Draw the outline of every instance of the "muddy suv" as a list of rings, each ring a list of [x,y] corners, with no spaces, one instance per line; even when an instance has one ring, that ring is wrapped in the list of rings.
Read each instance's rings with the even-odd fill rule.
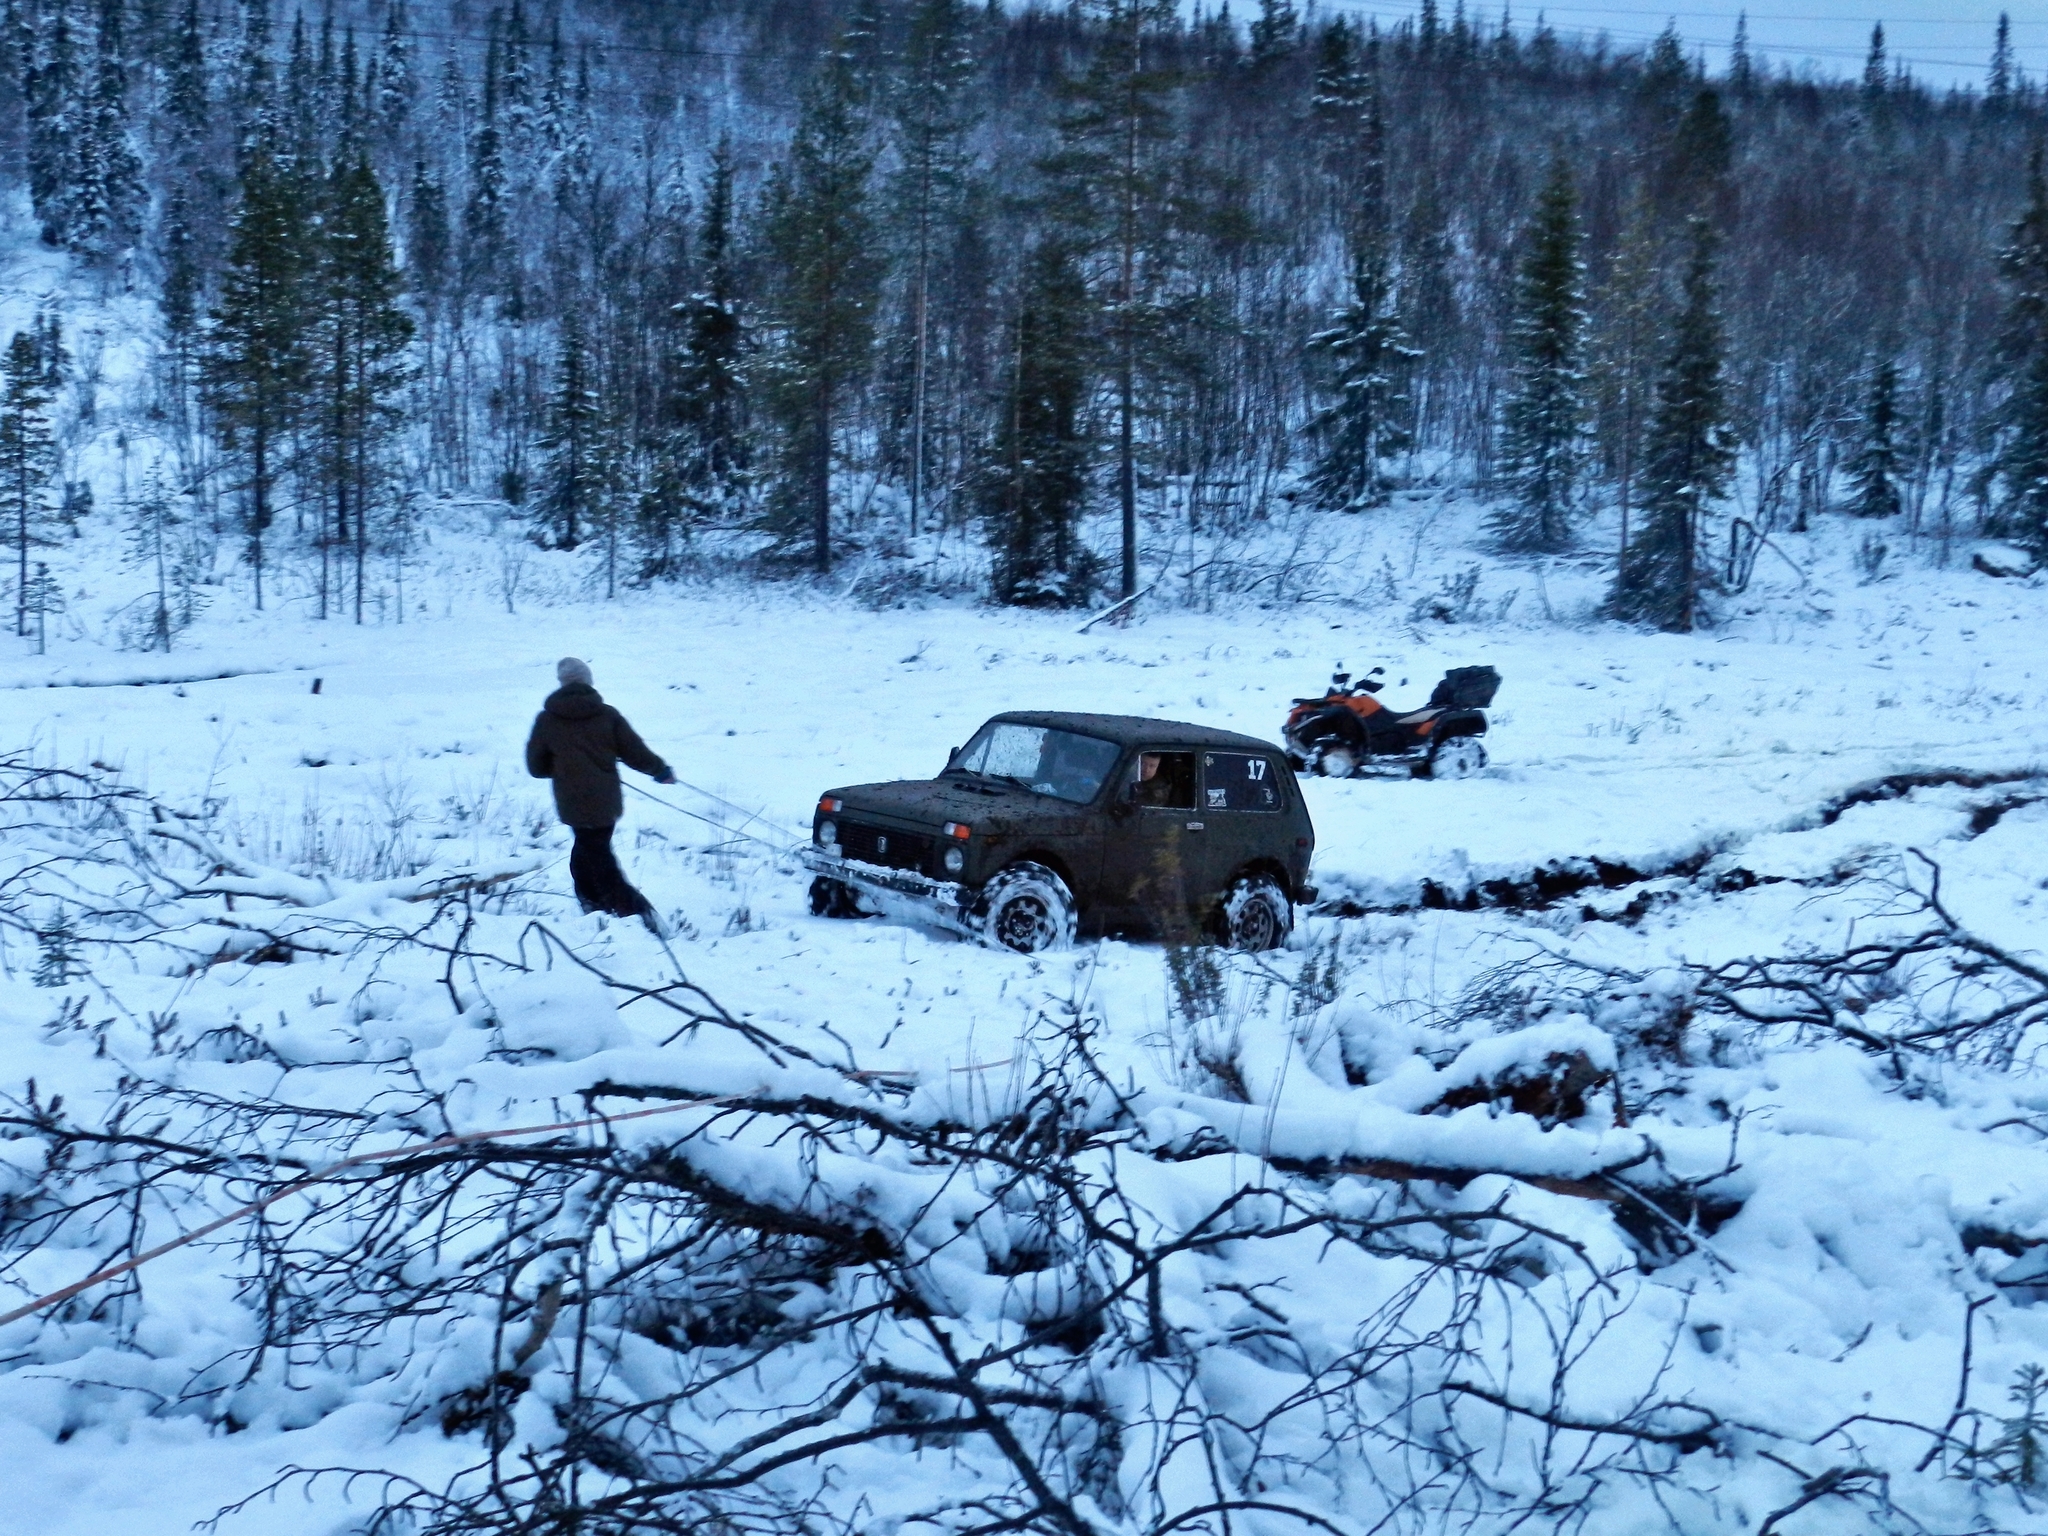
[[[1080,932],[1210,940],[1253,951],[1278,947],[1291,930],[1294,903],[1314,900],[1308,881],[1314,829],[1282,750],[1255,738],[1189,724],[1110,715],[1031,712],[999,714],[954,752],[938,778],[833,788],[819,800],[805,862],[814,875],[810,904],[817,915],[851,918],[882,912],[935,923],[1025,953],[1060,947]]]

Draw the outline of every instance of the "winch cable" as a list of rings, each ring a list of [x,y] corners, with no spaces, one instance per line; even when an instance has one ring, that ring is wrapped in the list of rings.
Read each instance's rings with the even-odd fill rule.
[[[794,838],[788,843],[778,843],[746,830],[745,826],[735,827],[656,795],[636,784],[627,783],[627,787],[658,805],[711,826],[732,838],[744,839],[756,843],[780,856],[790,853],[807,840]],[[693,785],[677,780],[677,786],[705,796],[716,803],[747,816],[750,822],[760,820],[760,813],[751,813]]]

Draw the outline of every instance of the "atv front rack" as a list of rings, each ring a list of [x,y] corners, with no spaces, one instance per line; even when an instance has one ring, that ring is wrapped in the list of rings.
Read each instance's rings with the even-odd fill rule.
[[[799,862],[815,875],[839,881],[856,891],[886,917],[931,923],[968,938],[980,938],[980,932],[971,915],[979,894],[955,882],[939,880],[917,872],[885,867],[843,857],[813,844],[798,851]]]

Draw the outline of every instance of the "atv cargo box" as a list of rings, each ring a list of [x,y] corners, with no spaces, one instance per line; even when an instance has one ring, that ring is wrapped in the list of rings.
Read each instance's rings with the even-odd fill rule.
[[[1426,707],[1442,709],[1483,709],[1489,707],[1500,685],[1501,676],[1493,666],[1472,666],[1450,669],[1433,691]]]

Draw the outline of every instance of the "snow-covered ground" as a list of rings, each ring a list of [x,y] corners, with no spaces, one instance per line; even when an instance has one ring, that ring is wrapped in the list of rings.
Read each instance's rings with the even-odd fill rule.
[[[1149,1102],[1153,1136],[1205,1136],[1290,1167],[1372,1159],[1485,1174],[1441,1197],[1480,1211],[1499,1199],[1609,1277],[1611,1318],[1549,1399],[1561,1415],[1622,1414],[1647,1396],[1748,1427],[1688,1451],[1655,1491],[1618,1473],[1593,1478],[1591,1531],[1753,1531],[1815,1476],[1840,1476],[1782,1530],[2029,1528],[2025,1490],[1959,1450],[1915,1476],[1933,1429],[1991,1446],[2017,1370],[2048,1359],[2048,1321],[2030,1290],[1991,1283],[2048,1232],[2048,1083],[2034,1065],[2041,1025],[1939,1051],[1869,1049],[1847,1028],[1754,1024],[1713,1006],[1712,966],[1839,946],[1920,924],[1933,868],[1957,927],[2038,966],[2048,894],[2048,654],[2048,588],[1948,568],[1860,586],[1840,527],[1787,544],[1811,578],[1760,589],[1713,631],[1679,639],[1591,622],[1592,568],[1489,566],[1482,619],[1411,622],[1407,604],[1458,563],[1460,508],[1415,502],[1346,535],[1359,571],[1398,551],[1399,596],[1200,614],[1156,604],[1122,629],[947,603],[877,610],[831,595],[718,586],[592,602],[494,600],[481,535],[448,535],[402,626],[310,622],[298,604],[255,618],[224,601],[166,656],[112,650],[94,621],[136,583],[104,562],[48,656],[0,651],[0,742],[54,766],[96,770],[205,817],[208,836],[252,865],[329,883],[301,900],[367,923],[406,909],[362,883],[541,862],[494,896],[480,922],[501,946],[536,919],[609,976],[658,986],[676,967],[738,1017],[826,1058],[906,1081],[971,1121],[976,1090],[1003,1097],[1048,1013],[1087,1011],[1108,1069]],[[1221,995],[1191,1006],[1158,948],[1111,942],[1032,961],[901,924],[813,919],[787,850],[824,786],[931,773],[988,713],[1022,706],[1147,713],[1275,736],[1289,700],[1344,667],[1387,666],[1392,700],[1420,699],[1445,667],[1483,661],[1502,670],[1488,772],[1474,781],[1310,783],[1324,912],[1307,916],[1286,955],[1226,965]],[[0,986],[1,1091],[92,1105],[128,1074],[213,1092],[366,1103],[405,1059],[467,1129],[537,1122],[605,1078],[711,1087],[749,1069],[690,1039],[666,1048],[675,1018],[587,981],[458,979],[461,1016],[428,967],[346,960],[183,967],[137,947],[103,955],[91,984],[36,988],[37,945],[9,931]],[[132,1340],[78,1312],[0,1331],[0,1456],[12,1470],[5,1527],[58,1536],[180,1531],[295,1465],[398,1468],[433,1483],[474,1459],[474,1446],[407,1415],[437,1391],[422,1361],[221,1385],[252,1329],[233,1232],[147,1270]],[[520,745],[561,654],[577,654],[685,785],[628,797],[623,860],[678,928],[672,957],[636,925],[577,915],[544,786],[524,777]],[[1284,1263],[1247,1258],[1238,1278],[1338,1338],[1385,1301],[1377,1282],[1312,1248]],[[1576,1052],[1615,1077],[1559,1123],[1455,1093]],[[223,1533],[350,1531],[373,1494],[329,1480],[228,1517]],[[1563,1186],[1629,1162],[1703,1196],[1689,1235]],[[1997,981],[1963,974],[1857,997],[1843,1020],[1895,1035],[1946,1006],[1968,1013]],[[916,1507],[920,1452],[851,1462],[884,1522]],[[12,1267],[10,1298],[77,1279],[100,1252],[76,1234]],[[1526,1404],[1553,1390],[1498,1355],[1490,1387]],[[1562,1260],[1525,1303],[1559,1317],[1573,1280]],[[5,1160],[25,1200],[41,1143],[27,1134]],[[1606,878],[1560,899],[1535,877],[1599,867]],[[1966,1407],[1982,1417],[1952,1420],[1973,1300]],[[1211,1380],[1217,1404],[1282,1388]],[[1501,1485],[1530,1446],[1501,1428]],[[222,1052],[200,1042],[228,1029],[266,1049]],[[1924,787],[1856,793],[1899,774],[1927,775]],[[1432,1529],[1425,1499],[1392,1526]],[[1184,1294],[1188,1328],[1218,1290]]]

